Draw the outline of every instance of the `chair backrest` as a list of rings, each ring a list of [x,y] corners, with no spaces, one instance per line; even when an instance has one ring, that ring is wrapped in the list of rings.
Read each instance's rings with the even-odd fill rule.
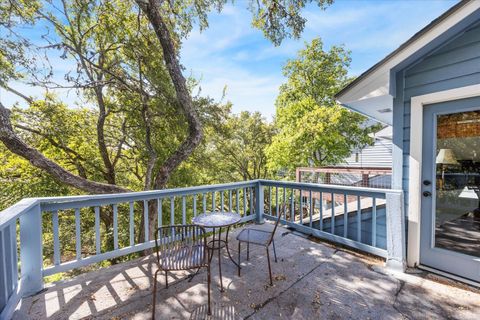
[[[205,228],[197,225],[172,225],[170,226],[163,226],[157,229],[155,233],[155,249],[158,263],[160,263],[160,255],[165,252],[187,246],[204,246],[202,261],[208,261],[207,248],[207,240]]]
[[[283,216],[286,212],[286,204],[284,203],[281,207],[279,211],[279,213],[275,223],[274,228],[272,231],[268,245],[270,245],[273,240],[275,233],[277,229],[279,223],[282,218],[282,214]]]

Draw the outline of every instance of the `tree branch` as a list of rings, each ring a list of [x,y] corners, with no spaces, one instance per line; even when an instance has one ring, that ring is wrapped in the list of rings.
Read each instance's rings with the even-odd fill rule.
[[[46,157],[36,149],[29,146],[14,132],[10,119],[10,111],[0,103],[0,139],[10,151],[29,161],[34,166],[45,171],[58,181],[65,184],[78,189],[92,193],[119,193],[128,192],[129,190],[118,186],[91,181],[73,174]]]

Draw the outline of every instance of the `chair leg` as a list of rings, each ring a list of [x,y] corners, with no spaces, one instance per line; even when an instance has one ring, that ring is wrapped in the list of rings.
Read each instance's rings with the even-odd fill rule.
[[[168,273],[169,272],[165,271],[165,277],[166,287],[168,290]]]
[[[277,263],[278,262],[277,259],[275,245],[274,240],[272,240],[273,249],[274,253],[275,262]]]
[[[152,312],[152,319],[155,320],[155,314],[156,300],[157,282],[157,278],[158,274],[161,269],[157,269],[157,270],[154,275],[154,279],[153,294]]]
[[[212,315],[211,310],[211,274],[210,265],[208,265],[207,270],[207,275],[208,299],[208,308],[207,313],[210,317],[211,313]]]
[[[249,261],[249,242],[247,242],[247,261]]]
[[[270,281],[270,285],[273,286],[273,282],[271,268],[270,260],[269,251],[268,247],[266,247],[267,257],[269,273]]]
[[[241,266],[240,268],[241,260],[241,241],[238,241],[238,275],[240,278],[241,274]]]

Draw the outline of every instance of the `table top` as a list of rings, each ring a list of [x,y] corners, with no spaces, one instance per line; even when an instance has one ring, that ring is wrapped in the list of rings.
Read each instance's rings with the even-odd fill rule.
[[[211,227],[213,228],[230,226],[239,223],[242,217],[237,213],[231,212],[210,212],[208,213],[200,214],[192,219],[192,223],[205,227]]]

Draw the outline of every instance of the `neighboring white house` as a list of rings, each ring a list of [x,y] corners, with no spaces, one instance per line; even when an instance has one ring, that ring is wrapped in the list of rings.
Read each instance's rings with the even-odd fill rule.
[[[371,135],[374,140],[374,143],[359,150],[354,150],[349,157],[345,158],[344,163],[338,165],[338,167],[363,168],[392,168],[392,127],[387,125],[386,127]]]

